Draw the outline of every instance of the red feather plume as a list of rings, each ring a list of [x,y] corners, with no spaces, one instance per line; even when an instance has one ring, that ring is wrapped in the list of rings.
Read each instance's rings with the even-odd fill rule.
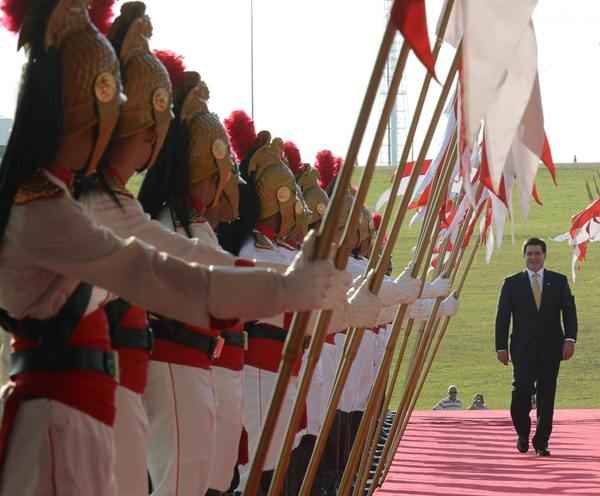
[[[183,56],[177,54],[171,51],[165,50],[155,50],[154,54],[162,63],[168,71],[173,88],[179,88],[183,86],[184,80],[184,74],[186,69]]]
[[[379,230],[382,220],[382,217],[380,213],[378,212],[374,212],[372,215],[373,222],[376,230]]]
[[[113,8],[116,0],[94,0],[90,6],[89,15],[92,22],[98,29],[102,33],[106,35],[108,33],[114,17],[114,13]]]
[[[0,4],[1,17],[0,18],[0,24],[9,31],[13,33],[18,33],[22,25],[30,4],[30,0],[2,0]]]
[[[284,144],[284,154],[287,160],[287,162],[290,168],[295,175],[299,174],[304,168],[302,161],[300,152],[297,146],[291,141],[286,141]]]
[[[229,136],[230,142],[238,160],[242,161],[252,150],[257,140],[257,136],[255,128],[254,121],[242,110],[234,110],[223,122]]]
[[[326,190],[333,182],[337,176],[337,172],[335,162],[335,158],[330,150],[323,150],[318,152],[316,156],[315,167],[319,173],[320,179],[320,187]]]
[[[335,160],[335,174],[336,178],[341,169],[343,165],[344,161],[342,157],[336,157]]]

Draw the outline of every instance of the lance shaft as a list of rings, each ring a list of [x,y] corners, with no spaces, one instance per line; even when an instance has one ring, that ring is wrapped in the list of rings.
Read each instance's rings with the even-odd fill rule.
[[[351,215],[346,227],[345,235],[336,257],[336,266],[341,269],[345,269],[351,252],[351,235],[359,219],[364,202],[375,172],[376,162],[395,101],[409,53],[408,44],[404,42],[401,49],[394,71],[389,92],[385,101],[358,191],[354,200]],[[307,362],[299,383],[297,394],[288,424],[269,491],[269,496],[276,496],[281,494],[290,459],[289,455],[292,451],[296,433],[305,411],[305,403],[311,383],[323,346],[331,320],[330,316],[322,318],[317,322],[316,329],[311,338],[311,344],[306,358]]]
[[[369,118],[385,68],[386,63],[396,34],[396,29],[391,19],[387,24],[371,76],[343,166],[338,176],[332,197],[316,240],[314,252],[310,255],[311,260],[325,259],[329,257],[332,243],[339,226],[344,197],[349,187],[353,171]],[[258,492],[263,467],[290,380],[294,362],[300,355],[306,330],[310,317],[310,312],[300,312],[295,315],[286,340],[277,381],[251,467],[244,494],[248,496],[255,496]],[[331,312],[321,312],[324,319],[331,318]]]
[[[415,353],[405,380],[405,388],[388,438],[385,444],[382,456],[376,471],[374,481],[379,481],[380,476],[385,464],[388,464],[390,459],[394,452],[392,448],[396,443],[393,441],[396,437],[398,432],[402,433],[402,426],[406,424],[410,416],[412,409],[407,406],[412,403],[413,408],[422,387],[418,387],[417,395],[413,395],[416,387],[415,379],[422,369],[423,358],[423,354],[420,355],[421,361]],[[474,210],[470,207],[461,226],[461,231],[457,237],[453,252],[460,250],[456,263],[452,262],[452,256],[447,265],[446,272],[452,271],[451,277],[453,282],[461,262],[465,249],[460,249],[463,243],[464,237],[467,231]],[[434,325],[431,328],[431,333],[430,337],[432,340],[436,333],[440,319],[435,319],[433,312],[430,322],[435,321]],[[431,342],[420,345],[428,352],[431,346]],[[476,223],[481,210],[478,210],[478,214],[473,222]],[[438,338],[440,341],[443,336]]]
[[[403,361],[408,337],[411,334],[414,323],[413,319],[409,319],[404,334],[400,349],[397,354],[394,370],[392,375],[391,384],[382,383],[381,391],[376,391],[377,402],[381,404],[379,413],[371,422],[362,458],[361,467],[358,472],[360,476],[355,485],[353,495],[358,496],[363,493],[366,486],[371,465],[379,439],[379,434],[382,430],[393,392],[394,385],[398,377],[401,365]],[[435,231],[432,236],[432,242],[429,247],[426,261],[423,265],[423,271],[421,277],[424,286],[426,281],[428,269],[433,253],[433,249],[440,232],[441,226],[441,221],[436,223]],[[446,156],[446,159],[452,162],[454,161],[455,153]],[[389,382],[389,374],[386,382]],[[386,396],[386,390],[390,392]]]
[[[384,269],[384,261],[388,259],[398,237],[400,229],[407,211],[411,196],[416,184],[420,167],[424,161],[449,92],[455,76],[458,65],[458,54],[454,60],[445,83],[443,87],[417,160],[411,176],[394,224],[391,230],[370,287],[371,291],[376,295],[379,290],[383,281]],[[342,356],[330,398],[328,409],[320,432],[300,491],[300,495],[308,495],[313,485],[318,467],[333,421],[336,408],[353,360],[363,335],[364,329],[352,329],[347,337],[348,342],[346,346],[347,353]],[[400,320],[399,328],[407,307],[402,305],[394,321]],[[415,276],[415,271],[410,275]]]
[[[362,419],[341,481],[339,494],[344,495],[349,494],[360,451],[359,447],[364,443],[369,421],[375,413],[374,391],[376,391],[381,387],[390,366],[398,336],[408,305],[401,305],[395,318],[393,330],[374,384],[371,390],[364,414]],[[422,228],[421,235],[421,242],[418,246],[416,259],[412,269],[411,277],[416,277],[426,252],[435,219],[433,214],[430,222]],[[457,69],[460,51],[457,51],[434,113],[434,120],[438,120],[454,79]],[[453,167],[448,163],[446,169],[441,172],[444,178],[440,183],[440,187],[433,194],[431,200],[434,211],[439,208],[444,188],[450,177]],[[431,139],[427,140],[427,135],[424,144],[428,149]],[[424,158],[422,148],[419,161]]]
[[[410,407],[410,413],[414,410],[418,396],[419,396],[426,380],[447,330],[451,317],[445,317],[441,326],[441,330],[435,344],[433,352],[427,363],[425,371],[420,380],[417,393],[413,398]],[[380,482],[384,480],[391,466],[392,457],[398,448],[408,423],[410,414],[402,420],[402,424],[396,432],[390,430],[390,439],[394,438],[391,444],[392,449],[388,452],[386,457],[382,456],[382,461],[385,465],[384,474]],[[464,270],[458,286],[454,293],[456,298],[459,298],[479,248],[481,244],[480,239],[472,248],[467,264]],[[378,481],[381,473],[379,466],[373,481]]]

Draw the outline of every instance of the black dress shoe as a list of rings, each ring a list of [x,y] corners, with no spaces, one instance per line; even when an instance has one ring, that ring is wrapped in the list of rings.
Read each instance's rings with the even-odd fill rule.
[[[529,449],[529,443],[528,439],[519,437],[517,441],[517,448],[520,453],[527,453]]]
[[[551,456],[551,455],[550,451],[546,448],[536,448],[536,455],[542,457],[547,457]]]

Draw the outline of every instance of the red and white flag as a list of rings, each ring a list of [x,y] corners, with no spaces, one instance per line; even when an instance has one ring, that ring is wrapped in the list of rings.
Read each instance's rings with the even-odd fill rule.
[[[428,33],[426,13],[425,0],[395,0],[390,15],[393,22],[417,57],[431,74],[435,79],[435,63],[430,44]]]
[[[573,216],[571,220],[571,226],[569,231],[561,235],[551,238],[555,241],[567,241],[571,247],[572,251],[572,280],[576,281],[576,273],[585,259],[587,252],[588,242],[600,242],[600,199],[597,199],[584,209]]]
[[[402,175],[398,191],[397,196],[404,196],[411,175],[415,166],[415,162],[408,162],[402,170]],[[391,188],[389,188],[381,194],[376,203],[374,211],[381,212],[383,208],[390,200]],[[415,187],[418,188],[420,184],[426,176],[431,165],[431,160],[427,159],[422,163],[416,185]]]

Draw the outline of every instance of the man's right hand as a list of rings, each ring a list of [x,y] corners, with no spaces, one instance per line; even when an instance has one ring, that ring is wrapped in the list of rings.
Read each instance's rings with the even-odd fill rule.
[[[509,356],[508,351],[504,350],[500,351],[497,351],[497,357],[498,361],[502,363],[503,365],[507,366],[509,361]]]

